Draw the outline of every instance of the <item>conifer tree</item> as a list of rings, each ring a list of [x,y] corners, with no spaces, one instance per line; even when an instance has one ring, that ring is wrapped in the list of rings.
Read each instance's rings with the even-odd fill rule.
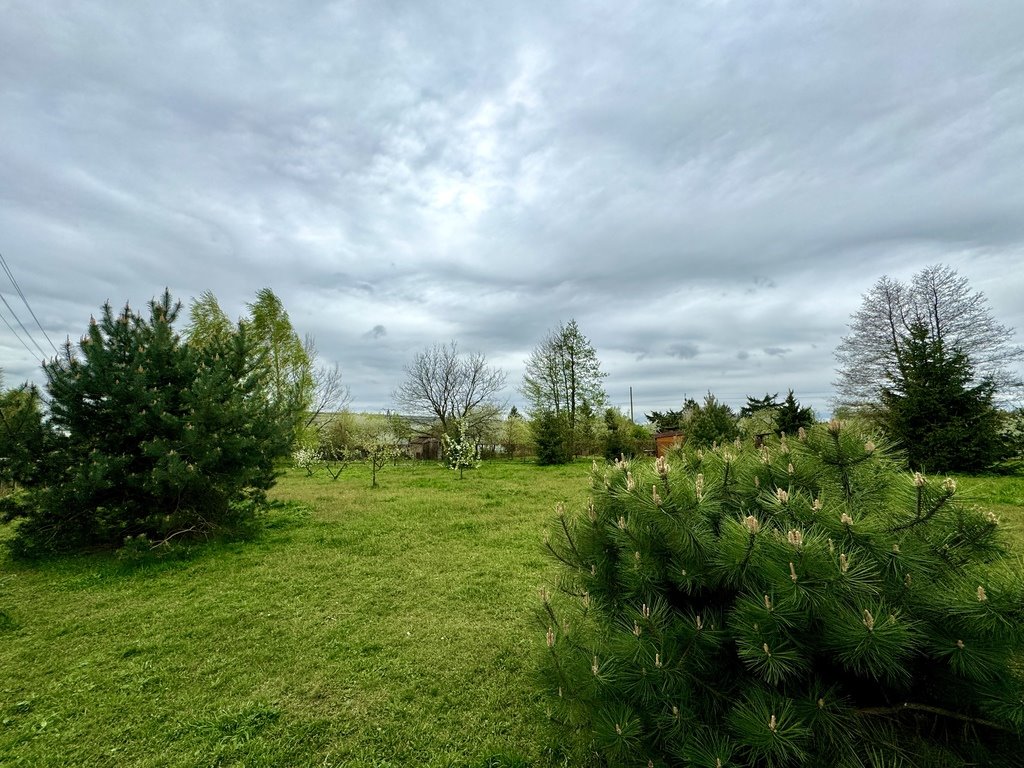
[[[0,484],[32,483],[38,471],[38,457],[42,454],[45,435],[39,393],[35,386],[26,384],[19,387],[0,392]],[[2,376],[0,376],[0,389],[2,389]]]
[[[993,515],[957,503],[953,480],[938,481],[902,471],[899,457],[857,428],[833,421],[762,445],[732,443],[712,449],[683,448],[666,459],[628,461],[594,469],[591,502],[579,515],[562,509],[546,546],[563,567],[555,596],[542,590],[545,672],[552,715],[567,739],[608,766],[814,766],[846,768],[1016,764],[1024,732],[1024,577]]]
[[[1004,447],[999,431],[999,414],[993,404],[995,386],[988,378],[972,384],[973,370],[966,355],[958,350],[949,350],[942,341],[931,336],[924,325],[914,324],[903,347],[901,368],[890,376],[889,384],[880,391],[883,408],[881,419],[889,434],[905,449],[911,469],[976,472],[991,466],[1003,457]]]
[[[536,450],[537,464],[546,465],[566,464],[572,460],[568,420],[564,414],[558,414],[550,410],[542,410],[534,415],[531,424],[531,430]]]
[[[809,407],[802,407],[795,397],[794,392],[790,389],[785,399],[777,408],[777,430],[792,437],[802,428],[806,429],[811,427],[816,421],[813,409]]]
[[[148,318],[125,307],[118,315],[106,304],[98,321],[92,321],[76,352],[68,342],[63,355],[44,365],[50,402],[46,450],[39,459],[41,468],[24,507],[9,513],[26,518],[17,530],[23,550],[62,549],[121,545],[127,536],[143,535],[158,540],[181,535],[202,535],[236,525],[251,513],[275,479],[274,460],[287,450],[287,435],[273,403],[262,396],[266,368],[254,355],[245,328],[201,347],[183,344],[172,327],[181,307],[167,294],[150,302]]]

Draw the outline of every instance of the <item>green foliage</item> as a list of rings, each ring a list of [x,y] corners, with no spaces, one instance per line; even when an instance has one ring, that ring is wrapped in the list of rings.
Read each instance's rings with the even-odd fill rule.
[[[748,396],[746,404],[740,409],[738,426],[741,434],[746,437],[756,437],[776,434],[797,435],[801,429],[807,429],[816,422],[813,408],[800,406],[791,388],[783,402],[778,402],[778,394],[772,395],[765,394],[763,398]]]
[[[311,426],[311,409],[322,409],[325,404],[314,402],[321,393],[317,392],[317,382],[340,391],[340,375],[336,370],[314,370],[312,357],[316,354],[310,339],[304,344],[293,327],[281,300],[269,287],[257,292],[255,300],[247,306],[250,315],[242,319],[237,328],[231,324],[212,292],[206,291],[190,302],[190,314],[186,334],[189,345],[201,349],[230,343],[230,339],[243,327],[249,339],[250,364],[264,367],[261,395],[270,403],[290,435],[289,442],[302,441],[304,428]],[[328,397],[333,398],[339,393],[332,391]]]
[[[653,441],[650,431],[641,425],[635,424],[625,415],[616,409],[607,408],[604,415],[605,429],[603,451],[605,458],[613,461],[622,457],[630,458],[650,453],[653,447]]]
[[[690,399],[684,406],[685,417],[680,427],[686,433],[688,445],[692,447],[709,447],[716,443],[732,442],[739,434],[736,415],[727,404],[719,402],[712,393],[708,392],[702,404]]]
[[[535,452],[537,463],[541,465],[551,465],[566,464],[572,460],[571,448],[570,444],[571,438],[568,417],[564,414],[557,414],[549,409],[534,414],[531,424],[531,429],[535,446]]]
[[[621,462],[594,471],[591,501],[582,515],[560,515],[547,547],[561,565],[560,596],[544,595],[545,669],[553,718],[582,751],[598,752],[609,765],[838,766],[910,765],[1008,764],[1024,733],[1024,577],[1021,562],[1008,551],[997,518],[956,502],[954,481],[937,482],[906,474],[887,448],[860,429],[834,422],[813,427],[798,439],[774,438],[763,446],[726,444],[712,450],[688,446],[666,459]]]
[[[712,393],[708,392],[702,404],[691,398],[685,400],[682,410],[661,412],[655,411],[647,415],[647,420],[654,425],[657,431],[682,430],[686,435],[686,440],[689,445],[695,447],[709,447],[716,443],[722,443],[734,440],[740,433],[737,416],[728,405],[718,401]]]
[[[501,444],[505,457],[512,458],[523,455],[526,450],[531,439],[529,426],[520,414],[515,406],[512,406],[506,419],[501,432]]]
[[[646,415],[648,422],[652,424],[655,430],[659,432],[664,431],[668,431],[681,429],[687,415],[686,409],[682,410],[654,411]],[[693,403],[692,399],[688,399],[687,403]]]
[[[38,390],[34,386],[25,385],[0,392],[0,485],[30,483],[35,480],[39,467],[37,459],[42,453],[45,433]]]
[[[790,436],[796,436],[800,429],[809,429],[816,421],[814,410],[809,407],[802,407],[795,398],[793,390],[790,389],[784,401],[779,405],[777,415],[777,427],[780,432]]]
[[[321,457],[340,460],[344,455],[356,445],[359,425],[357,416],[349,411],[344,411],[335,415],[329,424],[318,434],[317,452]]]
[[[739,414],[740,418],[748,417],[759,411],[778,409],[781,405],[778,401],[778,392],[771,396],[766,393],[763,398],[757,398],[748,395],[746,403],[740,410]]]
[[[958,350],[950,350],[921,324],[915,324],[901,349],[901,363],[898,371],[890,373],[890,385],[882,389],[883,421],[888,433],[905,449],[911,469],[975,472],[988,468],[1004,457],[1005,447],[999,433],[1000,415],[993,405],[994,385],[988,379],[972,385],[973,371],[967,356]]]
[[[204,347],[212,344],[225,342],[235,333],[235,326],[224,312],[212,291],[207,290],[201,293],[199,297],[191,300],[189,306],[189,322],[185,330],[187,340],[189,344],[198,347]]]
[[[603,406],[607,398],[601,381],[607,374],[601,370],[596,351],[575,320],[571,320],[554,330],[536,347],[527,361],[521,391],[531,405],[531,413],[535,416],[547,411],[565,419],[568,448],[571,455],[579,455],[592,447],[594,435],[595,409]]]
[[[203,348],[182,344],[172,327],[180,308],[166,291],[161,299],[151,301],[147,318],[126,307],[118,315],[106,304],[99,322],[93,321],[76,354],[68,343],[62,356],[44,365],[50,399],[49,427],[36,476],[22,505],[7,512],[25,518],[18,529],[17,545],[26,551],[118,546],[129,536],[144,534],[157,541],[182,534],[201,535],[236,526],[249,517],[275,479],[274,460],[286,450],[287,442],[276,407],[261,396],[266,368],[258,364],[247,334],[242,327],[228,338],[215,339]]]
[[[279,412],[289,415],[296,433],[300,428],[314,398],[313,361],[292,325],[283,304],[269,287],[257,291],[256,300],[248,305],[250,317],[241,322],[252,339],[267,369],[265,395]]]

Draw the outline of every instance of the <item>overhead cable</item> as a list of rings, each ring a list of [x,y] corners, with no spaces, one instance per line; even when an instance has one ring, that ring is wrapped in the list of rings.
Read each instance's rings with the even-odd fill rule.
[[[59,350],[49,337],[30,305],[26,297],[15,278],[6,261],[1,251],[0,254],[0,264],[31,315],[36,324],[56,354],[60,354]]]

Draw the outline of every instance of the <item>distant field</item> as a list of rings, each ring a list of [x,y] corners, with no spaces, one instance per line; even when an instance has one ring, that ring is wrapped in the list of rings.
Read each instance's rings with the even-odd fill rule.
[[[539,587],[551,583],[554,567],[541,553],[540,539],[558,501],[579,505],[586,498],[588,461],[559,469],[492,461],[458,481],[455,474],[429,462],[385,468],[372,491],[368,468],[352,467],[337,482],[291,470],[273,493],[289,505],[270,513],[268,528],[251,541],[198,546],[176,558],[131,563],[108,555],[70,558],[28,565],[0,559],[0,766],[449,766],[550,768],[564,763],[553,744],[532,675],[544,632],[533,621]],[[1024,544],[1024,478],[957,478],[965,499],[994,510]]]

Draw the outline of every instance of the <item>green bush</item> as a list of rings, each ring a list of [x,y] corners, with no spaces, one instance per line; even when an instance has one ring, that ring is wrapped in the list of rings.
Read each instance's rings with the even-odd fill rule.
[[[1024,726],[1024,574],[1006,547],[996,518],[957,503],[954,483],[904,473],[897,458],[858,429],[833,422],[756,449],[751,443],[700,450],[686,447],[665,460],[636,460],[594,470],[592,501],[581,515],[561,515],[547,546],[562,565],[559,595],[543,594],[547,650],[544,667],[553,717],[582,750],[611,765],[752,766],[925,766],[1012,763]]]
[[[117,316],[107,304],[98,322],[93,321],[76,354],[68,344],[64,355],[44,365],[50,402],[48,429],[38,461],[39,470],[21,498],[7,506],[6,518],[21,517],[14,546],[23,552],[121,546],[128,536],[144,535],[157,542],[179,536],[195,536],[238,527],[247,522],[275,479],[274,461],[287,450],[290,431],[286,420],[262,394],[267,368],[253,351],[245,330],[200,347],[183,344],[171,327],[180,309],[166,292],[161,300],[152,300],[148,319],[126,307]]]
[[[541,465],[553,465],[566,464],[572,460],[571,445],[571,433],[567,418],[562,414],[556,414],[552,411],[541,411],[533,417],[531,424],[531,430],[535,446],[537,463]]]
[[[38,469],[37,459],[42,451],[45,432],[38,390],[34,386],[26,385],[0,392],[0,486],[14,486],[35,481]]]
[[[606,459],[613,461],[623,457],[628,458],[653,453],[654,441],[650,430],[645,426],[636,424],[627,416],[614,408],[607,408],[604,415],[605,430],[603,438],[603,454]]]

